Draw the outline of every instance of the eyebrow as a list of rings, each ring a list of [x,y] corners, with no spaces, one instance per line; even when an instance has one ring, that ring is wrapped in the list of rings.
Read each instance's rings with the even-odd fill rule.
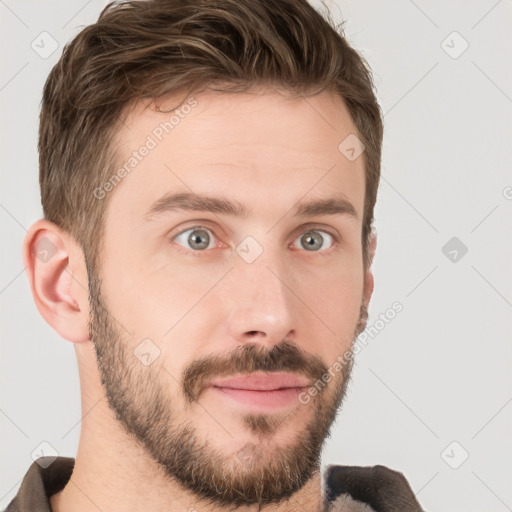
[[[223,198],[200,195],[192,193],[176,193],[165,195],[153,203],[143,216],[144,221],[150,221],[165,213],[177,211],[195,211],[208,212],[216,214],[222,214],[244,218],[249,217],[249,211],[239,202],[235,200],[234,201]],[[312,200],[307,202],[299,202],[292,210],[293,216],[307,217],[325,215],[346,215],[355,219],[358,218],[357,212],[352,203],[342,196],[329,198]]]

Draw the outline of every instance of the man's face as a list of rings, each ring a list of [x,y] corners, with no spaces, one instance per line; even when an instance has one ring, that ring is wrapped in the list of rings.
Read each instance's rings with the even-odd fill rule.
[[[333,368],[364,326],[364,280],[361,235],[365,187],[363,158],[347,159],[337,146],[356,130],[342,101],[327,93],[297,101],[269,91],[264,94],[224,94],[202,93],[168,133],[160,125],[172,116],[141,104],[131,113],[116,140],[123,165],[137,151],[137,163],[110,194],[105,220],[104,242],[97,269],[91,273],[91,339],[95,344],[99,369],[109,402],[123,428],[135,437],[167,474],[200,497],[222,506],[277,502],[299,490],[319,467],[322,445],[339,409],[349,378],[350,364]],[[222,199],[205,210],[196,209],[203,198]],[[178,205],[162,198],[183,193]],[[162,110],[176,107],[172,101],[159,104]],[[299,208],[317,201],[331,201],[321,205]],[[320,392],[307,393],[315,382]],[[236,205],[231,212],[226,207],[228,202]],[[330,371],[328,383],[320,379]]]

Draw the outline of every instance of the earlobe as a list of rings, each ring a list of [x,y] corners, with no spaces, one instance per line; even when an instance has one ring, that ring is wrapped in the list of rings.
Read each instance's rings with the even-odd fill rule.
[[[73,238],[52,222],[42,219],[33,224],[25,236],[23,247],[23,260],[34,300],[37,308],[48,324],[63,338],[73,342],[82,342],[89,340],[88,323],[89,306],[88,301],[88,289],[87,272],[81,249]]]

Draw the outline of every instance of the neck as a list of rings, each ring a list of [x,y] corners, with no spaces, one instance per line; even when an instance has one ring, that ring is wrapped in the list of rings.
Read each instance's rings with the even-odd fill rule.
[[[85,436],[79,447],[72,476],[62,491],[50,497],[51,508],[53,512],[71,512],[77,510],[84,512],[94,512],[118,509],[127,512],[151,510],[165,510],[170,512],[232,512],[232,507],[216,507],[202,501],[160,470],[146,455],[125,447],[124,451],[117,449],[111,444],[109,449],[105,446],[106,442],[93,442]],[[321,484],[321,474],[316,471],[306,485],[285,501],[260,508],[258,504],[238,508],[236,512],[290,512],[300,510],[319,512],[324,511]]]

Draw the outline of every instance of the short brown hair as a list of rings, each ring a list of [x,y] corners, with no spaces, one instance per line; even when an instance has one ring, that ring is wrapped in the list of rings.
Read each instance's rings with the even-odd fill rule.
[[[347,42],[329,14],[324,17],[305,0],[135,0],[126,2],[112,2],[103,9],[97,22],[86,27],[66,46],[60,59],[51,71],[44,87],[40,117],[39,154],[41,196],[44,216],[71,234],[80,245],[89,261],[95,262],[102,236],[106,200],[97,200],[92,192],[111,176],[118,162],[112,140],[127,106],[143,98],[157,98],[183,90],[189,94],[209,87],[229,93],[243,92],[259,86],[283,89],[295,96],[315,95],[327,89],[343,97],[365,147],[363,155],[366,171],[362,241],[365,268],[370,263],[369,243],[379,180],[383,131],[381,111],[376,99],[371,74],[367,63]]]

